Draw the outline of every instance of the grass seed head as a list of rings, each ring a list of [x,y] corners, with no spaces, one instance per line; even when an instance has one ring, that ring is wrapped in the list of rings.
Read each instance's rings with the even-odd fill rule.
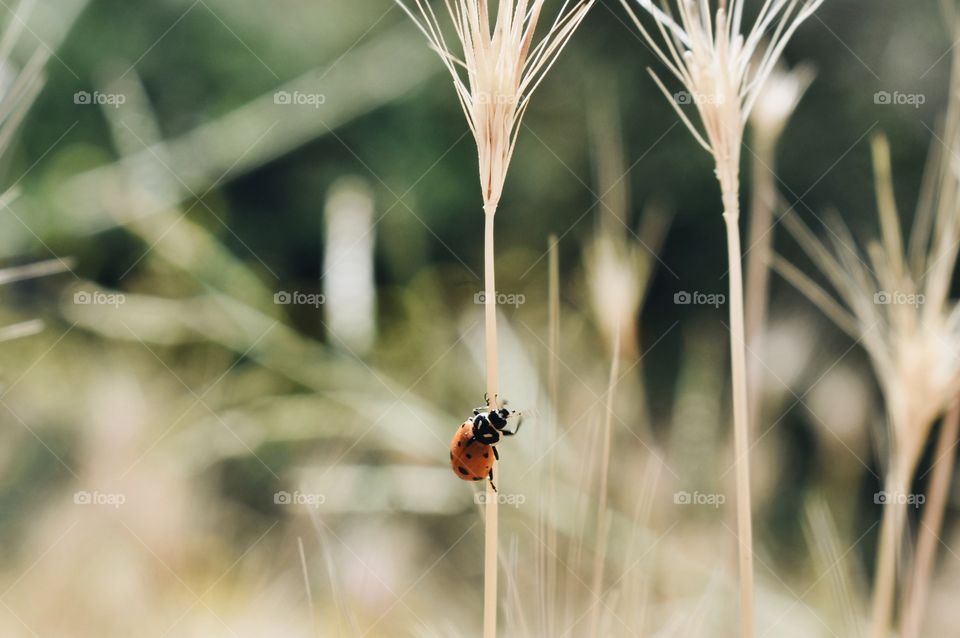
[[[718,166],[718,176],[726,194],[737,192],[739,159],[744,127],[788,41],[798,27],[822,4],[823,0],[765,0],[749,32],[744,36],[741,31],[744,0],[722,1],[711,18],[709,0],[676,0],[678,19],[674,18],[667,3],[662,10],[650,0],[633,0],[654,19],[660,38],[656,37],[644,26],[628,0],[621,0],[639,30],[654,52],[686,90],[672,95],[661,79],[651,71],[654,80],[699,144],[714,155]],[[701,126],[696,126],[681,106],[692,103],[699,115]]]
[[[437,15],[426,0],[396,0],[422,31],[450,73],[461,105],[478,148],[480,177],[485,209],[492,214],[498,205],[520,126],[532,95],[596,0],[580,0],[574,3],[565,2],[547,32],[534,44],[535,33],[542,17],[545,0],[500,0],[492,26],[487,0],[443,0],[454,28],[458,45],[448,43]]]
[[[749,119],[753,132],[762,143],[772,143],[779,138],[784,128],[815,76],[815,71],[810,65],[802,64],[790,69],[779,62],[771,72],[756,102]]]
[[[791,212],[784,219],[785,225],[837,293],[829,293],[780,259],[775,264],[783,275],[867,350],[884,394],[891,431],[891,460],[900,476],[911,476],[925,446],[931,427],[960,389],[960,306],[949,298],[949,290],[942,282],[941,272],[953,272],[957,257],[956,245],[960,238],[960,209],[955,204],[960,178],[949,161],[939,170],[939,195],[920,208],[910,239],[910,245],[927,247],[922,259],[911,259],[900,235],[900,218],[895,208],[889,164],[889,148],[884,137],[877,136],[873,142],[881,236],[861,250],[849,230],[838,220],[829,226],[829,240],[823,242]],[[954,130],[953,149],[960,149],[960,136],[956,136],[957,113],[948,118],[948,129]],[[934,225],[922,220],[936,218]]]

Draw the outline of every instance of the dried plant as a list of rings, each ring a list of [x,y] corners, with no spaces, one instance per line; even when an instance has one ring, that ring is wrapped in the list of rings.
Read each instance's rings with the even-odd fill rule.
[[[522,120],[534,92],[596,0],[579,0],[570,9],[566,2],[549,30],[535,46],[533,40],[546,0],[500,0],[492,30],[487,0],[443,0],[462,49],[460,56],[448,44],[437,16],[427,0],[412,0],[420,15],[416,15],[400,0],[396,0],[416,23],[451,74],[457,94],[478,149],[480,174],[484,209],[491,216],[498,205]]]
[[[739,161],[745,125],[788,41],[798,27],[822,4],[823,0],[766,0],[746,38],[740,33],[744,0],[731,0],[729,14],[722,0],[712,23],[707,1],[677,1],[680,22],[648,0],[636,0],[654,19],[662,37],[662,42],[651,35],[626,0],[621,0],[641,33],[664,64],[690,94],[680,101],[651,70],[651,75],[698,143],[715,156],[718,175],[729,214],[738,210],[738,202],[732,197],[739,192]],[[677,102],[690,102],[695,106],[702,124],[701,132]],[[772,28],[773,36],[765,39]]]
[[[643,24],[627,0],[621,0],[642,35],[673,76],[681,83],[688,93],[685,100],[677,99],[654,72],[650,74],[697,142],[714,156],[727,229],[730,288],[730,328],[733,386],[742,635],[753,636],[753,584],[749,457],[749,436],[741,255],[739,231],[739,165],[745,125],[788,41],[799,26],[822,4],[823,0],[765,0],[747,36],[741,33],[744,0],[721,0],[712,20],[708,0],[677,0],[679,23],[670,13],[668,6],[661,10],[650,0],[635,0],[653,18],[661,37],[656,39]],[[703,128],[697,127],[680,106],[680,101],[693,103]]]
[[[745,324],[747,339],[754,356],[754,365],[750,366],[750,423],[755,429],[761,417],[762,384],[766,352],[765,335],[769,289],[769,264],[773,243],[773,219],[779,200],[776,179],[776,151],[783,130],[816,74],[810,65],[801,64],[791,69],[782,64],[777,64],[769,76],[750,116],[752,164],[751,199],[746,255],[745,308]]]
[[[785,217],[786,226],[839,294],[839,301],[786,261],[776,260],[775,267],[852,337],[864,344],[884,393],[888,425],[888,465],[884,489],[894,496],[884,509],[873,601],[872,637],[887,637],[893,613],[897,566],[906,514],[902,496],[908,493],[933,425],[960,392],[960,306],[949,298],[949,286],[956,264],[960,230],[960,171],[955,159],[960,148],[960,77],[956,57],[943,152],[934,153],[933,169],[917,213],[907,249],[902,237],[892,183],[889,147],[885,137],[875,136],[872,144],[881,238],[868,244],[865,256],[860,256],[851,233],[838,221],[831,230],[831,248],[825,245],[793,214]],[[906,614],[911,617],[923,603],[912,599]],[[913,590],[929,576],[925,574],[914,578]]]
[[[815,70],[808,64],[801,64],[789,69],[783,63],[778,63],[774,67],[767,79],[750,115],[749,123],[753,132],[753,149],[758,152],[758,147],[771,147],[776,145],[787,123],[815,77]]]
[[[616,99],[619,93],[614,82],[604,78],[586,88],[589,93],[596,96],[589,106],[589,130],[599,211],[594,235],[584,248],[584,263],[588,296],[595,320],[606,344],[614,344],[616,331],[620,333],[619,342],[628,366],[639,354],[639,338],[636,319],[647,294],[657,265],[656,258],[671,224],[672,216],[655,203],[645,206],[636,230],[630,227],[631,193],[629,181],[625,179],[627,158],[623,143],[622,118]]]
[[[454,27],[459,46],[459,53],[449,46],[438,17],[427,0],[413,0],[416,14],[401,0],[396,0],[424,34],[452,77],[458,98],[477,146],[485,222],[484,243],[485,266],[484,271],[485,290],[486,378],[487,395],[493,402],[498,400],[498,380],[494,252],[494,220],[522,120],[534,92],[596,0],[580,0],[571,6],[566,1],[545,35],[534,45],[534,37],[546,0],[499,0],[492,29],[488,0],[443,0]],[[485,564],[484,637],[496,636],[497,576],[497,500],[494,496],[492,484],[488,482],[485,519]]]
[[[671,220],[670,215],[651,206],[645,212],[643,223],[636,234],[644,240],[644,246],[627,236],[627,230],[616,231],[610,228],[599,227],[595,237],[584,247],[584,264],[590,303],[597,323],[606,343],[614,344],[614,336],[619,333],[619,342],[624,354],[632,360],[639,356],[638,336],[636,322],[637,313],[647,294],[656,266],[651,250],[657,250],[661,245]]]

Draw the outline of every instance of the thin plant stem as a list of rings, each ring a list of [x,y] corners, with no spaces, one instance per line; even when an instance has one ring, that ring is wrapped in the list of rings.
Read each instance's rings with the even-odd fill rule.
[[[960,430],[960,400],[954,400],[942,423],[934,458],[934,467],[928,491],[929,497],[925,505],[920,527],[914,566],[907,596],[901,630],[902,638],[920,638],[933,567],[933,563],[940,540],[939,536],[943,521],[951,480],[955,465],[955,448]]]
[[[748,33],[742,32],[743,0],[720,0],[713,21],[708,0],[694,1],[677,0],[679,22],[675,20],[666,0],[657,8],[652,0],[638,0],[640,7],[654,18],[661,39],[655,38],[639,19],[627,0],[621,0],[649,47],[689,93],[710,95],[720,99],[694,101],[701,126],[696,126],[660,78],[651,70],[654,81],[698,144],[713,155],[721,188],[728,241],[731,362],[733,391],[735,456],[740,579],[741,627],[743,638],[752,638],[754,630],[750,475],[749,468],[749,427],[750,407],[748,402],[742,260],[739,231],[739,164],[744,127],[765,83],[791,37],[824,0],[765,1]]]
[[[885,485],[888,501],[884,506],[880,533],[872,608],[871,638],[888,638],[890,625],[893,614],[897,566],[906,511],[906,503],[896,497],[904,495],[907,489],[906,473],[896,465],[889,474]]]
[[[551,234],[548,241],[549,261],[549,281],[548,285],[549,307],[549,321],[548,336],[550,349],[548,367],[548,383],[553,419],[553,433],[559,432],[559,332],[560,328],[559,277],[559,252],[557,235]],[[557,587],[556,557],[557,553],[557,526],[551,523],[547,528],[547,548],[549,556],[546,562],[545,579],[547,586],[547,635],[556,635],[554,626],[556,617]],[[556,455],[552,454],[548,460],[548,507],[553,508],[556,502]]]
[[[612,440],[613,400],[619,373],[621,347],[620,338],[621,331],[618,325],[614,335],[610,373],[606,401],[600,474],[594,555],[594,566],[592,582],[592,590],[596,596],[602,597],[602,589],[608,537],[607,523],[609,468]],[[599,636],[600,610],[602,599],[592,605],[590,636]]]
[[[749,436],[743,293],[740,238],[739,233],[739,210],[738,187],[730,185],[737,182],[736,178],[722,181],[723,186],[724,215],[727,231],[729,270],[729,301],[731,360],[733,395],[735,466],[737,498],[737,529],[739,557],[741,621],[741,635],[745,638],[751,638],[754,634],[753,601],[753,555],[749,455]]]
[[[310,615],[315,637],[320,638],[322,635],[320,628],[319,621],[316,611],[312,594],[312,589],[310,585],[309,573],[302,537],[297,537],[298,548],[308,605]]]
[[[771,140],[758,139],[755,148],[756,157],[752,164],[752,191],[746,272],[746,287],[745,310],[746,332],[751,349],[754,354],[754,363],[750,367],[749,417],[751,426],[756,428],[761,416],[761,389],[765,348],[764,335],[768,311],[770,269],[769,265],[773,246],[772,220],[777,199],[775,177],[771,169],[775,160],[775,147]]]
[[[487,397],[494,407],[498,407],[498,372],[494,243],[494,223],[496,206],[492,204],[485,204],[484,209],[485,226],[484,239],[485,326],[486,382]],[[484,566],[484,611],[483,634],[484,638],[496,638],[497,632],[498,526],[498,498],[493,486],[498,477],[498,464],[494,462],[492,472],[493,479],[486,484]]]

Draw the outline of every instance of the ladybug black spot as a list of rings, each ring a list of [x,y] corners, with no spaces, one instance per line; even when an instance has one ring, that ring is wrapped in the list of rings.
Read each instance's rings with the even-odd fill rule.
[[[464,475],[468,475],[469,474],[468,470],[464,467],[463,466],[459,466],[458,469],[459,472]]]
[[[476,481],[484,480],[483,479],[483,477],[475,477],[471,480]]]
[[[489,453],[485,452],[483,455],[484,458],[489,458]]]
[[[466,455],[467,460],[468,459],[472,459],[472,455],[468,453]]]

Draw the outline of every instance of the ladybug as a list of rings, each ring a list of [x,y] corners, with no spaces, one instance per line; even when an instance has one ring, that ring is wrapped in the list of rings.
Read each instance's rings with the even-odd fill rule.
[[[480,481],[487,478],[494,489],[492,468],[495,460],[499,460],[499,455],[495,446],[503,436],[514,436],[520,428],[520,422],[513,431],[506,429],[509,420],[515,413],[502,408],[491,409],[487,406],[473,409],[473,416],[466,420],[457,430],[451,442],[450,451],[450,459],[452,470],[460,479],[470,481]]]

